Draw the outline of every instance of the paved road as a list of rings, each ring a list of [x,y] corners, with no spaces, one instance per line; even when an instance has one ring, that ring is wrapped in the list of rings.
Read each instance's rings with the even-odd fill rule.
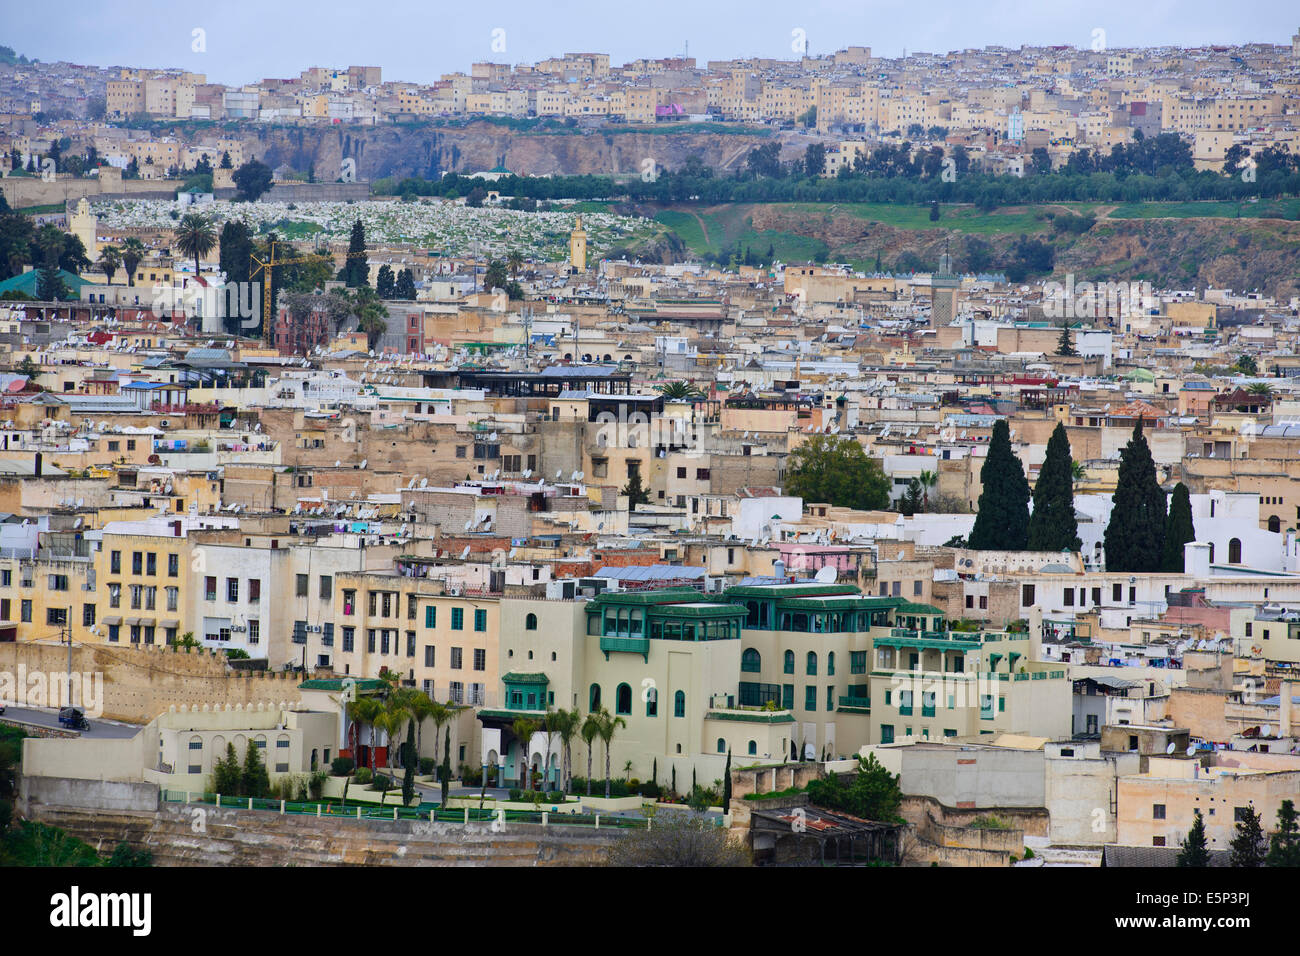
[[[94,739],[130,738],[140,731],[140,726],[99,718],[89,718],[90,730],[81,732],[82,737]],[[50,728],[63,729],[57,720],[57,710],[22,708],[8,705],[2,717]]]

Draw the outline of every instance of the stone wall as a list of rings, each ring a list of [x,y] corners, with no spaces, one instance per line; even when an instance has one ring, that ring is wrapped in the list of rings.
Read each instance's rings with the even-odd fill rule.
[[[926,823],[926,818],[931,815],[941,824],[963,827],[982,816],[997,816],[1017,828],[1024,834],[1042,837],[1049,837],[1049,815],[1046,808],[1004,807],[985,807],[974,809],[949,807],[930,797],[905,794],[900,810],[901,815],[920,830]]]
[[[27,817],[60,828],[102,850],[123,841],[135,848],[150,851],[157,866],[282,866],[286,865],[589,866],[602,864],[609,846],[622,836],[621,831],[510,823],[502,834],[492,832],[488,823],[469,824],[332,819],[168,803],[152,810],[127,805],[111,809],[92,809],[60,803],[32,801],[27,808]],[[50,797],[58,795],[57,784],[24,784],[29,793],[36,789]],[[132,794],[98,794],[118,801]]]
[[[163,646],[79,644],[73,647],[72,672],[102,675],[103,717],[135,723],[146,723],[172,706],[211,707],[228,704],[293,703],[300,701],[297,673],[229,671],[222,657],[199,651],[172,650]],[[20,664],[27,673],[64,674],[68,667],[67,645],[23,642],[0,643],[0,670],[18,675]]]

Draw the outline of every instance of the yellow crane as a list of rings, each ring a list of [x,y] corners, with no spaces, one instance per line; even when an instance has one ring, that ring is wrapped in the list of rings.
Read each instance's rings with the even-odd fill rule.
[[[277,259],[275,246],[284,243],[277,241],[271,241],[267,261],[260,260],[255,253],[250,253],[251,264],[249,278],[251,282],[259,272],[264,273],[262,301],[263,321],[263,333],[270,341],[273,334],[271,318],[272,314],[272,305],[270,292],[271,282],[271,270],[280,266],[310,262],[325,259],[333,262],[334,254],[328,253],[319,253],[303,256],[295,256]],[[343,253],[343,259],[362,258],[368,257],[368,251]]]

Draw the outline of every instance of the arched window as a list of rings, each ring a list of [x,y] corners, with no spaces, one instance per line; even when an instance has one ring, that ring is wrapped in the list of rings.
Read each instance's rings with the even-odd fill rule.
[[[816,675],[818,671],[817,653],[809,651],[807,655],[807,660],[806,673],[809,675]]]
[[[833,676],[835,672],[835,657],[834,652],[828,652],[827,663],[827,673],[829,676]]]
[[[757,673],[761,671],[761,655],[755,648],[746,648],[742,654],[741,669],[745,672]]]
[[[526,616],[525,623],[525,629],[528,631],[535,631],[537,628],[537,617],[535,613],[530,613]]]
[[[1269,531],[1275,533],[1280,532],[1280,519],[1277,515],[1273,515],[1268,518],[1267,526]]]
[[[747,753],[750,755],[756,755],[757,751],[757,745],[755,740],[749,740],[747,747]]]
[[[616,714],[623,715],[630,715],[632,695],[630,685],[626,683],[620,683],[616,690]]]
[[[793,650],[786,650],[784,654],[784,672],[788,674],[793,674],[795,671],[795,656]]]
[[[646,717],[657,717],[657,688],[651,687],[646,689]]]
[[[685,703],[686,699],[683,691],[679,690],[675,692],[674,703],[674,717],[685,717]]]
[[[1233,538],[1229,541],[1228,552],[1228,564],[1239,564],[1242,560],[1242,546],[1240,538]]]
[[[717,753],[725,753],[725,740],[722,738],[717,738]]]
[[[589,697],[589,711],[594,712],[600,708],[601,702],[601,693],[599,685],[593,683],[590,688]]]

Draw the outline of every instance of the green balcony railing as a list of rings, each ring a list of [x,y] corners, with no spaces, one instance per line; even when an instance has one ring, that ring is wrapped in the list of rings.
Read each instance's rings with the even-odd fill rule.
[[[600,650],[606,654],[607,659],[610,652],[640,654],[648,660],[650,641],[647,637],[627,637],[601,636],[600,641]]]
[[[838,697],[838,706],[842,708],[847,708],[870,709],[870,697],[846,696]]]

